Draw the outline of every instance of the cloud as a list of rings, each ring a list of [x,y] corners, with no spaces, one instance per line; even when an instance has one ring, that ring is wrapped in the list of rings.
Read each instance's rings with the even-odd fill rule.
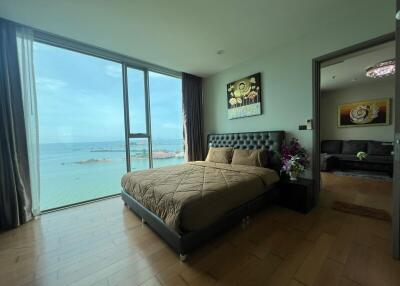
[[[66,82],[61,80],[43,77],[39,77],[41,78],[36,79],[36,84],[38,88],[44,89],[50,91],[56,91],[61,89],[68,85],[67,84]]]
[[[113,64],[115,65],[107,65],[106,68],[105,72],[106,74],[107,75],[114,78],[121,78],[122,74],[122,69],[120,65],[119,65]]]

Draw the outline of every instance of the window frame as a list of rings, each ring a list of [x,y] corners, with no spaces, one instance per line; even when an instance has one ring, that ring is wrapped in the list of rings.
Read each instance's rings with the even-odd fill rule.
[[[142,138],[147,139],[148,143],[149,163],[149,168],[153,168],[152,147],[151,124],[150,106],[149,83],[148,69],[140,68],[135,67],[131,65],[124,64],[122,65],[123,73],[123,77],[124,87],[123,91],[124,101],[125,125],[126,139],[127,139],[126,146],[127,154],[126,158],[127,166],[127,172],[131,171],[130,139],[138,139]],[[143,71],[144,75],[144,89],[145,111],[146,129],[146,133],[131,133],[130,122],[129,98],[128,73],[128,68]]]
[[[130,144],[130,139],[137,138],[147,138],[148,142],[149,158],[149,168],[153,168],[152,144],[151,123],[151,115],[149,83],[149,72],[153,72],[176,78],[182,79],[182,73],[174,70],[143,61],[98,47],[60,36],[34,28],[28,27],[33,30],[34,37],[34,41],[45,44],[92,56],[121,64],[122,68],[123,103],[125,131],[126,166],[127,173],[131,171]],[[128,68],[140,70],[144,72],[144,80],[146,123],[146,133],[131,133],[129,118],[129,102],[128,81],[127,74]]]

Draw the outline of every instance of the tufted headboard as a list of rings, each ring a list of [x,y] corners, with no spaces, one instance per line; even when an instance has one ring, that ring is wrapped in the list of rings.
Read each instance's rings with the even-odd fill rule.
[[[209,134],[207,138],[207,147],[232,147],[236,149],[265,149],[269,150],[269,167],[279,171],[281,164],[280,155],[282,147],[284,143],[285,135],[285,131],[262,131],[260,132],[249,132],[237,133],[215,134]]]

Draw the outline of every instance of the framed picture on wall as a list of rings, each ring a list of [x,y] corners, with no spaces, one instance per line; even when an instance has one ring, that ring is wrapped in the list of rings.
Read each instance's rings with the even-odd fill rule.
[[[380,99],[364,101],[343,104],[338,106],[338,127],[346,127],[367,126],[386,125],[390,124],[390,99],[384,98],[386,99]]]
[[[227,86],[227,95],[228,117],[230,119],[240,118],[250,116],[259,115],[262,113],[261,106],[261,99],[262,95],[261,90],[261,74],[257,73],[233,82],[229,83]]]

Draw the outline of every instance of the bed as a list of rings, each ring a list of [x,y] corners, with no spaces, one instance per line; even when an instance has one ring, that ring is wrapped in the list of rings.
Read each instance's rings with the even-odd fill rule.
[[[280,166],[279,156],[284,139],[284,131],[266,131],[262,132],[255,132],[220,134],[212,134],[207,137],[208,147],[232,147],[236,149],[266,149],[268,156],[268,164],[267,168],[240,165],[235,165],[201,161],[191,162],[175,166],[126,173],[121,180],[122,188],[122,198],[126,206],[138,215],[180,255],[181,260],[185,260],[188,252],[247,217],[267,204],[273,202],[277,196],[277,183],[279,179],[278,173]]]

